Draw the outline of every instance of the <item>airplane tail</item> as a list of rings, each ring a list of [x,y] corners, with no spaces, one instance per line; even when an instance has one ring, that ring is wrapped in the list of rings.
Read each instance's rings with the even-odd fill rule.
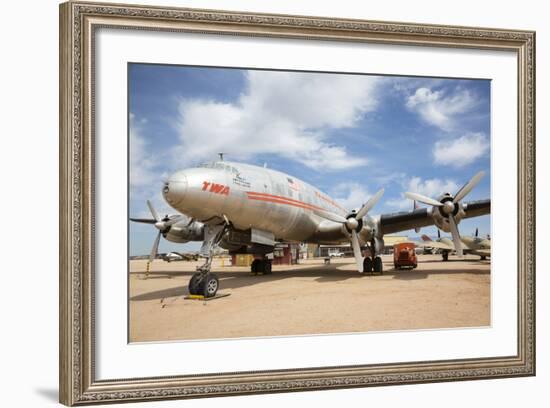
[[[421,237],[422,240],[426,242],[432,242],[432,239],[426,235],[424,233]]]

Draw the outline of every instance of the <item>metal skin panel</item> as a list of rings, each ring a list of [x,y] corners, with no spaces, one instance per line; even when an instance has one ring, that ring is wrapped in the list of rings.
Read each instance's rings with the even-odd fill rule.
[[[225,216],[235,229],[246,230],[251,228],[272,233],[276,240],[326,244],[335,243],[348,243],[351,235],[341,223],[328,220],[316,214],[315,210],[322,210],[344,216],[350,213],[327,195],[304,181],[275,170],[241,163],[218,161],[176,172],[169,179],[163,189],[163,195],[168,204],[176,210],[205,224],[218,224],[223,222]],[[384,234],[437,224],[438,219],[431,208],[421,208],[414,211],[363,217],[363,227],[358,235],[362,245],[374,238],[383,239]],[[490,199],[462,205],[465,212],[461,212],[464,218],[490,213]],[[470,204],[472,211],[467,211]]]

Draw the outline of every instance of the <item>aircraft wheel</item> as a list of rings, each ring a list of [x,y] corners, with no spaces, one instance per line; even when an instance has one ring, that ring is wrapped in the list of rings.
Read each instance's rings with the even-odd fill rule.
[[[267,275],[272,274],[272,262],[269,260],[266,260],[262,261],[263,266],[262,271],[263,269],[263,273]]]
[[[383,266],[381,258],[378,256],[374,258],[373,267],[373,271],[382,274],[383,272]]]
[[[204,278],[203,294],[206,298],[213,297],[215,296],[219,287],[219,281],[217,276],[216,275],[212,273],[207,273],[205,280]]]
[[[448,259],[449,253],[447,252],[443,252],[442,255],[443,261],[448,261]]]
[[[369,257],[365,257],[363,263],[364,274],[365,273],[371,273],[373,268],[373,264],[371,258]]]
[[[197,295],[201,294],[204,290],[204,282],[201,278],[201,273],[195,273],[191,278],[188,285],[188,289],[190,294],[193,295]]]
[[[251,265],[251,273],[254,273],[252,274],[257,275],[260,270],[260,265],[261,261],[258,259],[254,259]]]

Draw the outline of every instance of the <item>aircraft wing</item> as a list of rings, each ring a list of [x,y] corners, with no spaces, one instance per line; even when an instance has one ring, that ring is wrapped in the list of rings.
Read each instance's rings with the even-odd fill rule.
[[[472,250],[471,252],[476,255],[482,256],[491,257],[491,250],[489,249],[475,249],[477,250]]]
[[[433,241],[429,242],[415,242],[416,246],[419,247],[435,248],[452,251],[455,249],[454,246],[451,246],[439,241]]]
[[[434,225],[434,220],[432,216],[432,207],[427,208],[421,208],[411,211],[386,214],[382,214],[380,217],[380,226],[382,234],[388,234],[423,227]],[[465,213],[465,218],[469,218],[489,214],[490,212],[491,203],[490,199],[467,202],[463,204],[463,209]]]

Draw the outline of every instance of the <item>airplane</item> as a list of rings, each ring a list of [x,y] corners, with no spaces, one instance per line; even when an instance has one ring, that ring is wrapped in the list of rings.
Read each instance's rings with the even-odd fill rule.
[[[358,272],[383,272],[382,261],[378,255],[384,248],[384,235],[392,233],[434,225],[447,232],[453,230],[453,240],[459,240],[457,225],[462,219],[484,215],[490,213],[490,199],[466,202],[461,202],[482,178],[484,172],[479,172],[454,195],[445,192],[437,201],[423,196],[418,197],[432,201],[432,206],[427,208],[416,208],[411,211],[385,214],[372,217],[369,213],[385,192],[380,188],[358,211],[345,209],[325,193],[297,178],[276,170],[243,163],[224,161],[220,154],[220,160],[202,164],[196,167],[178,171],[171,175],[162,187],[163,198],[179,214],[160,217],[150,202],[147,203],[153,219],[130,219],[134,221],[153,224],[159,231],[153,245],[150,261],[155,258],[161,236],[172,242],[203,241],[199,253],[206,259],[189,281],[189,294],[214,297],[219,287],[219,279],[210,271],[214,248],[218,246],[227,249],[231,253],[252,253],[256,257],[251,266],[251,272],[271,274],[271,261],[268,257],[278,242],[299,242],[334,245],[351,242]],[[368,246],[369,254],[364,258],[360,246]]]
[[[181,261],[183,260],[183,256],[176,252],[171,252],[161,255],[161,258],[165,261],[169,263],[175,261]]]
[[[491,256],[491,242],[489,238],[479,238],[478,232],[479,232],[477,227],[474,236],[461,236],[462,247],[463,253],[476,255],[480,256],[481,260],[485,260],[486,258]],[[441,251],[443,260],[447,261],[450,252],[455,251],[454,243],[448,238],[440,236],[440,232],[438,229],[438,239],[434,241],[426,235],[421,236],[423,243],[418,243],[416,246],[432,248],[436,248]]]
[[[193,253],[168,252],[170,253],[163,254],[162,253],[161,258],[168,263],[176,261],[194,261],[198,260],[198,255],[199,254]]]

